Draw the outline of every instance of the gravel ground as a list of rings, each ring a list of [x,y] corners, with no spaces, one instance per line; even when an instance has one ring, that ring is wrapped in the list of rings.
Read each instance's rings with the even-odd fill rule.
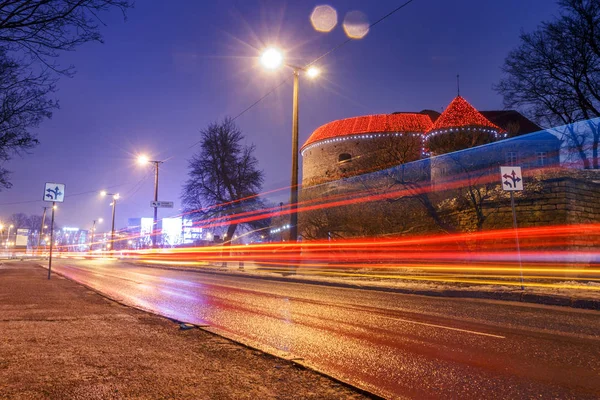
[[[198,329],[180,330],[178,325],[166,319],[119,305],[73,282],[57,276],[48,281],[45,270],[25,262],[6,262],[0,265],[0,399],[289,399],[361,399],[366,397],[328,378],[284,360],[256,351]]]

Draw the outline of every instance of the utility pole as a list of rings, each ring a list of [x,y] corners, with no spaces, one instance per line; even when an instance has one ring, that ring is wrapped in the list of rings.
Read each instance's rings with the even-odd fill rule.
[[[38,237],[37,248],[38,253],[39,251],[39,250],[41,242],[41,238],[43,234],[44,225],[45,223],[45,219],[46,215],[47,207],[43,207],[43,214],[40,229]]]
[[[114,240],[115,228],[114,230],[115,222],[115,210],[116,206],[117,196],[113,196],[112,211],[112,215],[111,234],[111,242],[110,246],[111,250],[114,250]]]
[[[93,251],[94,236],[96,227],[96,224],[97,220],[96,219],[94,219],[91,231],[90,242],[90,251]],[[99,218],[98,221],[100,223],[104,220],[101,218]]]
[[[120,197],[121,196],[117,193],[107,193],[106,191],[102,191],[101,194],[103,196],[112,196],[113,200],[111,204],[112,208],[112,218],[111,235],[111,239],[110,248],[114,250],[114,234],[115,214],[116,202]]]
[[[291,184],[290,207],[290,235],[289,240],[293,243],[297,242],[298,238],[298,216],[297,212],[298,194],[298,127],[299,116],[298,107],[299,85],[299,70],[294,68],[293,75],[293,94],[292,117],[292,161]]]
[[[50,242],[49,261],[48,276],[48,280],[52,279],[51,278],[51,269],[52,261],[53,241],[54,221],[56,202],[53,202],[52,205],[51,226]]]
[[[156,237],[158,229],[157,222],[158,224],[157,217],[157,211],[158,207],[154,207],[153,218],[152,247],[156,249]],[[163,161],[151,161],[155,166],[155,179],[154,198],[154,202],[158,201],[158,187],[159,179],[158,181],[159,173],[159,164]]]

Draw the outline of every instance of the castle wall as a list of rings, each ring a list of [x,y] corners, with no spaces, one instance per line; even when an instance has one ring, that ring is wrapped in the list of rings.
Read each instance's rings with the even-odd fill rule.
[[[309,147],[302,152],[303,158],[302,168],[303,174],[302,182],[304,186],[319,184],[386,168],[390,166],[420,159],[421,145],[421,133],[384,133],[382,134],[365,134],[332,139]]]
[[[367,183],[359,177],[309,188],[302,193],[303,199],[321,199],[326,205],[328,197],[358,200],[344,205],[299,214],[300,231],[306,240],[326,238],[329,233],[335,238],[405,236],[427,234],[443,234],[450,229],[455,232],[475,232],[478,228],[478,219],[474,208],[464,200],[469,196],[464,188],[428,192],[426,182],[419,186],[401,185],[390,186],[389,176],[375,173]],[[600,171],[534,170],[525,172],[525,191],[515,194],[516,214],[519,228],[587,224],[600,224]],[[481,203],[485,219],[481,227],[483,231],[512,228],[512,212],[508,193],[501,191],[499,181],[488,188],[492,193],[489,198]],[[571,251],[589,251],[598,248],[598,237],[582,231],[581,235],[566,242],[556,243],[555,248]],[[546,242],[537,238],[522,238],[522,248],[528,250],[543,249],[552,242],[551,234]],[[426,197],[435,211],[435,218],[427,209],[422,201]],[[426,189],[426,196],[419,198],[419,187]],[[379,200],[378,196],[392,193],[392,196]],[[507,246],[512,246],[514,242],[506,242]],[[590,258],[589,262],[598,262]],[[593,257],[591,252],[587,255]]]

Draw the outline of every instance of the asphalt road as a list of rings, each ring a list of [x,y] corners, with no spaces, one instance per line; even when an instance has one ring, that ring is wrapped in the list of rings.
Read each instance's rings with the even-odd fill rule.
[[[93,288],[118,301],[175,319],[202,325],[219,334],[285,357],[295,359],[332,376],[387,398],[527,399],[532,398],[572,399],[600,398],[600,312],[527,304],[465,299],[438,298],[275,281],[210,273],[189,272],[138,266],[114,261],[54,260],[53,269],[70,278]]]

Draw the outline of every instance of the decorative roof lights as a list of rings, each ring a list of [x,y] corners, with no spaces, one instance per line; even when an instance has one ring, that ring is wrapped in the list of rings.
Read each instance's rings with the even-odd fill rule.
[[[317,141],[308,145],[305,144],[301,151],[301,155],[304,156],[305,152],[312,148],[323,144],[327,144],[346,141],[351,140],[358,140],[373,139],[387,137],[399,137],[411,136],[420,138],[422,144],[424,140],[423,137],[423,133],[419,132],[387,132],[383,133],[352,134],[352,135],[340,137],[334,137],[330,139],[326,139]]]
[[[302,147],[302,153],[311,145],[328,140],[333,141],[337,139],[355,138],[359,137],[364,138],[370,138],[377,134],[412,133],[416,133],[421,134],[429,130],[433,124],[430,117],[428,115],[416,113],[400,113],[396,114],[385,114],[371,115],[356,117],[340,120],[330,122],[316,129]]]
[[[427,137],[434,136],[441,133],[448,133],[469,131],[491,133],[497,138],[499,133],[505,133],[501,128],[491,122],[480,113],[461,96],[457,96],[448,106],[425,135]]]

